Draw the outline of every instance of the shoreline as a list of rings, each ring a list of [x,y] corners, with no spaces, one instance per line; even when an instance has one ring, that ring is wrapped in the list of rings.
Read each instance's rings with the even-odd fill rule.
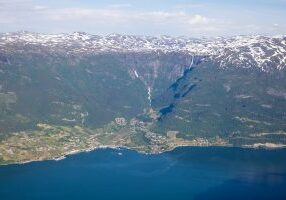
[[[231,144],[219,145],[181,145],[173,147],[173,148],[162,151],[156,152],[148,152],[136,150],[135,148],[124,146],[109,146],[107,145],[91,148],[79,150],[75,150],[68,152],[61,156],[51,158],[47,159],[38,159],[20,162],[11,163],[3,164],[0,163],[0,168],[1,166],[16,165],[21,165],[28,164],[33,162],[50,161],[55,161],[57,162],[65,159],[69,156],[70,156],[86,152],[86,153],[94,151],[101,149],[110,149],[119,150],[121,149],[134,151],[140,154],[149,155],[157,155],[173,151],[178,148],[187,147],[199,147],[203,148],[218,147],[232,148],[251,149],[257,150],[262,149],[269,150],[286,149],[286,145],[282,144],[262,143],[256,143],[258,144],[247,145],[235,146]]]

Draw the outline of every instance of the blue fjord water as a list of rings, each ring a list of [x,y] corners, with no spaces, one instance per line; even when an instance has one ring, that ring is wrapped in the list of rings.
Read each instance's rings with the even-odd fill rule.
[[[53,161],[33,162],[28,164],[0,166],[0,200],[7,200],[27,199],[31,200],[38,199],[44,200],[51,199],[66,199],[70,200],[79,199],[96,199],[101,200],[114,199],[118,200],[123,199],[149,200],[154,199],[172,199],[176,200],[183,199],[268,199],[286,199],[286,149],[269,150],[214,147],[183,147],[158,155],[144,155],[127,149],[101,149],[91,152],[69,156],[65,159],[60,161]]]

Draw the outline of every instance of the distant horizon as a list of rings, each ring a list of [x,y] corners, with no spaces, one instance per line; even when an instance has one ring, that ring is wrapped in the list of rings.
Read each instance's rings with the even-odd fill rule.
[[[182,38],[186,37],[184,38],[202,39],[207,38],[205,39],[222,38],[226,38],[245,37],[258,37],[256,36],[272,38],[281,37],[285,37],[286,35],[286,33],[282,34],[272,35],[262,34],[256,33],[258,34],[246,34],[234,35],[222,36],[224,35],[218,36],[202,36],[198,37],[189,35],[168,35],[164,34],[158,35],[154,35],[134,34],[127,34],[114,32],[102,34],[91,33],[86,31],[79,31],[59,32],[41,32],[22,30],[17,30],[19,31],[15,31],[1,32],[0,30],[0,34],[5,34],[10,33],[8,34],[19,33],[29,33],[33,34],[50,35],[58,35],[62,34],[71,35],[75,33],[81,33],[93,36],[100,36],[104,37],[114,35],[130,36],[147,37],[163,37]]]
[[[286,17],[286,0],[243,0],[239,1],[231,0],[179,0],[175,1],[169,0],[140,0],[136,1],[126,0],[113,0],[99,1],[83,0],[79,1],[73,0],[63,0],[59,1],[53,0],[48,1],[38,0],[0,0],[0,32],[15,32],[21,30],[26,30],[30,32],[45,33],[69,33],[81,30],[96,35],[105,35],[111,33],[117,33],[125,35],[137,35],[156,36],[160,35],[179,36],[191,36],[195,38],[206,37],[228,37],[240,35],[263,35],[267,36],[282,35],[286,34],[286,25],[284,21]]]

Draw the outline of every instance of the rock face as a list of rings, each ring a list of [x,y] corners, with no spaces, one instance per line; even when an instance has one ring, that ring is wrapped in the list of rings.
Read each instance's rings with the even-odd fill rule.
[[[79,126],[100,128],[115,119],[126,119],[126,124],[129,119],[136,118],[153,123],[152,130],[159,134],[175,133],[170,138],[183,138],[188,139],[201,137],[205,138],[216,137],[228,140],[236,144],[250,144],[254,142],[278,142],[285,143],[286,119],[285,115],[286,105],[285,99],[286,89],[285,69],[286,63],[286,37],[244,36],[229,38],[197,39],[182,37],[153,37],[118,35],[99,36],[81,33],[49,35],[25,32],[0,34],[0,129],[1,135],[13,132],[34,129],[38,123],[42,123],[69,126]]]

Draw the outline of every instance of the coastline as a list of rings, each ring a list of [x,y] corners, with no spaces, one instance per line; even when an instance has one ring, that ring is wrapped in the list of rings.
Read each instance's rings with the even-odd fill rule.
[[[247,149],[255,149],[253,150],[261,149],[270,150],[282,149],[286,149],[286,145],[282,144],[264,143],[256,143],[251,145],[247,145],[235,146],[231,144],[215,145],[180,145],[172,147],[172,148],[161,151],[155,152],[148,152],[136,149],[131,147],[125,146],[119,146],[105,145],[92,148],[85,149],[79,150],[75,150],[68,152],[63,155],[47,159],[38,159],[20,162],[8,163],[3,163],[5,164],[0,163],[0,168],[1,166],[16,165],[21,165],[28,164],[33,162],[50,161],[60,161],[66,159],[68,155],[69,156],[86,152],[90,152],[95,151],[99,149],[113,149],[118,150],[122,149],[134,151],[141,154],[150,155],[156,155],[164,153],[170,152],[178,148],[185,147],[200,147],[204,148],[217,147],[236,148]]]

